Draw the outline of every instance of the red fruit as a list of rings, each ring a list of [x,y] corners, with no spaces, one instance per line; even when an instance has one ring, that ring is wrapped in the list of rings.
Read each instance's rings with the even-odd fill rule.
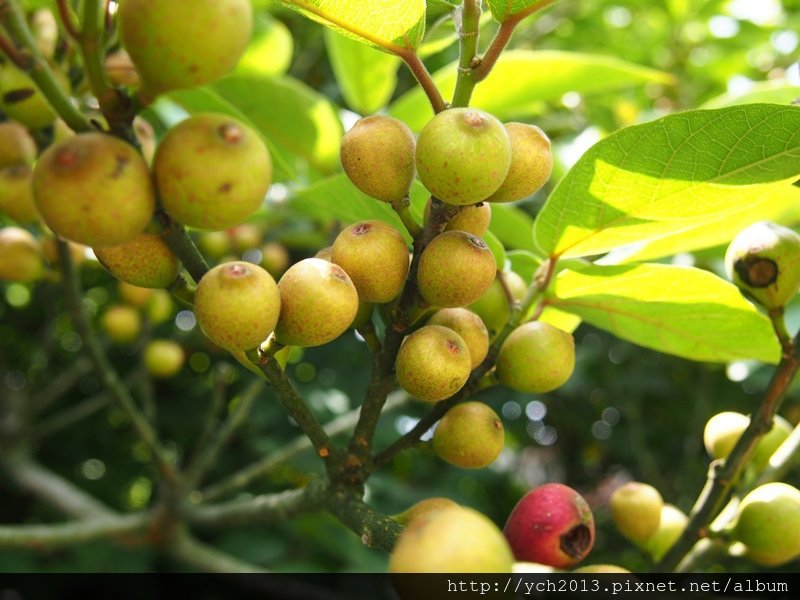
[[[568,568],[580,562],[589,552],[593,546],[595,535],[594,519],[590,508],[582,496],[566,485],[553,483],[541,486],[529,492],[517,504],[509,516],[504,531],[517,561],[533,562],[560,568]]]

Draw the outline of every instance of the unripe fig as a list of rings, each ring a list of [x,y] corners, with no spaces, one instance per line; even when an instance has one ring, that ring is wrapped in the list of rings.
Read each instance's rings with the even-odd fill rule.
[[[502,330],[511,315],[511,308],[507,294],[499,280],[499,275],[486,292],[467,308],[476,313],[484,322],[491,336]],[[528,285],[523,278],[513,271],[504,271],[502,275],[512,297],[517,301],[521,301],[527,293]]]
[[[35,142],[25,127],[19,123],[12,121],[0,122],[0,168],[17,165],[32,165],[37,155],[37,148]]]
[[[239,253],[243,253],[247,251],[256,249],[263,243],[263,231],[259,226],[249,223],[245,223],[229,229],[228,234],[230,235],[234,250]]]
[[[142,331],[142,321],[141,316],[138,310],[130,306],[122,305],[112,305],[106,309],[101,316],[100,321],[101,327],[111,340],[119,344],[129,344],[137,340]]]
[[[572,335],[547,323],[534,321],[522,325],[514,329],[502,345],[497,359],[496,374],[501,384],[518,391],[529,393],[543,393],[551,391],[563,385],[571,377],[575,364],[575,354],[574,339]]]
[[[480,365],[488,354],[489,342],[488,332],[482,320],[474,313],[464,308],[458,307],[454,308],[439,309],[428,321],[428,325],[440,325],[451,329],[460,335],[467,345],[470,354],[472,370]]]
[[[514,553],[516,560],[540,563],[559,568],[571,567],[584,559],[593,546],[595,534],[594,520],[590,507],[579,493],[565,485],[551,482],[534,489],[526,494],[517,504],[510,514],[503,531]]]
[[[332,246],[327,246],[321,249],[314,254],[314,258],[318,258],[322,260],[331,261],[332,250]]]
[[[513,563],[512,553],[500,530],[487,517],[473,509],[457,506],[435,511],[412,522],[399,537],[390,556],[388,569],[392,573],[417,573],[426,572],[437,573],[452,572],[457,573],[480,572],[511,572]]]
[[[136,87],[140,82],[140,78],[132,59],[128,53],[123,48],[106,56],[103,65],[106,75],[111,82],[117,86],[123,86]]]
[[[156,150],[153,168],[157,187],[165,210],[181,223],[202,229],[223,229],[239,225],[260,207],[271,182],[272,170],[270,157],[266,146],[255,131],[231,117],[222,114],[206,113],[192,116],[171,129]]]
[[[492,408],[482,402],[470,401],[455,406],[449,410],[437,425],[432,440],[432,448],[439,458],[457,467],[468,469],[476,469],[488,466],[497,458],[503,449],[505,437],[502,422]]]
[[[145,311],[151,323],[156,324],[162,323],[172,318],[175,311],[175,307],[170,294],[166,290],[160,289],[151,290],[151,295],[145,306]]]
[[[800,490],[790,485],[780,482],[763,484],[746,495],[739,506],[732,531],[732,537],[746,546],[746,556],[758,564],[766,566],[777,566],[785,564],[800,555]]]
[[[479,237],[460,231],[449,231],[436,236],[428,245],[421,255],[417,275],[417,282],[420,294],[424,300],[432,306],[443,307],[455,307],[466,306],[481,297],[491,285],[496,275],[496,262],[493,254],[486,243]]]
[[[663,500],[657,489],[650,485],[639,482],[628,482],[616,489],[610,497],[609,505],[612,517],[619,531],[627,538],[635,542],[643,543],[654,535],[658,529],[660,523]]]
[[[43,56],[48,59],[52,58],[55,52],[59,35],[58,24],[51,10],[43,8],[33,12],[30,18],[31,29],[33,34],[36,47]]]
[[[358,294],[348,274],[339,266],[318,258],[309,258],[296,263],[285,272],[278,283],[281,299],[280,317],[275,332],[277,340],[284,345],[309,347],[328,343],[346,331],[356,316],[359,302]]]
[[[227,231],[208,231],[200,233],[197,239],[197,244],[203,254],[213,259],[220,259],[225,256],[233,254],[233,250],[231,237]]]
[[[371,320],[374,309],[374,305],[370,303],[359,300],[357,312],[353,320],[349,326],[349,329],[358,329],[364,326]]]
[[[749,424],[750,418],[743,414],[730,411],[725,411],[712,416],[706,424],[703,435],[704,443],[709,456],[715,459],[726,459]],[[791,424],[778,414],[774,419],[773,427],[760,438],[752,458],[752,463],[756,468],[761,469],[768,463],[771,456],[789,435],[793,429]]]
[[[136,116],[132,123],[135,136],[140,146],[141,152],[147,164],[152,165],[157,142],[155,132],[151,124],[140,116]]]
[[[147,288],[166,288],[174,282],[180,270],[180,263],[160,236],[154,233],[145,232],[122,244],[94,249],[94,253],[103,266],[117,278],[136,286]]]
[[[408,193],[414,177],[414,164],[415,138],[409,127],[400,120],[384,115],[373,115],[361,119],[343,136],[340,151],[341,162],[345,172],[350,180],[359,190],[372,197],[388,203],[396,202],[404,198]]]
[[[794,297],[800,288],[800,235],[788,228],[769,222],[758,222],[745,229],[736,236],[727,249],[725,257],[725,264],[728,277],[748,298],[770,310],[782,308]]]
[[[160,379],[166,379],[172,377],[178,373],[182,367],[185,361],[185,356],[183,348],[176,342],[172,340],[157,339],[148,343],[144,352],[144,361],[147,371],[154,377]]]
[[[372,220],[355,223],[343,230],[337,237],[332,247],[331,261],[344,269],[352,280],[362,301],[380,304],[386,303],[397,297],[403,289],[409,269],[409,259],[408,246],[400,233],[392,227],[380,221]]]
[[[30,282],[41,278],[44,273],[44,267],[42,247],[38,240],[26,230],[18,227],[9,226],[0,228],[0,280],[15,282]]]
[[[19,122],[32,130],[37,130],[53,123],[56,118],[56,114],[44,96],[30,77],[8,61],[0,71],[0,107],[7,117]],[[53,71],[65,91],[69,88],[63,75],[58,71]]]
[[[4,213],[20,224],[33,223],[40,218],[34,202],[32,181],[33,171],[31,167],[26,165],[16,165],[0,168],[0,213]]]
[[[655,534],[648,539],[641,547],[650,554],[654,561],[659,561],[664,556],[680,537],[686,527],[689,518],[678,508],[670,504],[664,504],[662,508],[659,526]]]
[[[415,154],[417,171],[424,186],[436,197],[446,203],[458,205],[471,205],[486,199],[500,187],[507,175],[511,164],[511,144],[505,128],[494,116],[473,108],[453,108],[439,113],[428,122],[420,133]]]
[[[261,247],[261,252],[262,256],[260,265],[264,268],[274,277],[280,277],[290,265],[290,256],[288,251],[284,245],[278,242],[268,242]]]
[[[252,29],[252,8],[249,0],[126,0],[120,4],[118,12],[121,41],[139,71],[145,95],[153,96],[170,90],[194,87],[209,83],[223,76],[235,66],[248,44]]]
[[[550,140],[540,128],[533,125],[513,122],[505,124],[511,143],[511,163],[508,174],[502,184],[486,201],[501,203],[524,199],[536,192],[546,183],[552,173],[553,161]]]
[[[72,137],[47,149],[41,156],[35,167],[33,180],[34,198],[40,214],[48,226],[61,237],[93,247],[100,247],[121,244],[133,238],[144,230],[150,221],[155,205],[154,193],[148,168],[141,156],[132,146],[112,136],[99,133],[84,133]]]
[[[153,296],[154,290],[150,288],[143,287],[132,284],[125,281],[119,281],[117,285],[117,289],[120,299],[126,303],[139,308],[145,308]]]
[[[445,227],[444,231],[451,231],[455,230],[467,232],[480,237],[487,231],[491,221],[491,205],[484,202],[475,205],[463,207],[456,215],[451,218]],[[429,198],[424,210],[424,220],[426,224],[430,217],[431,200]]]
[[[218,265],[205,274],[198,284],[195,294],[194,311],[199,325],[211,341],[221,347],[232,351],[253,349],[263,342],[275,328],[281,308],[281,296],[274,280],[262,267],[244,262],[236,261]]]
[[[421,500],[399,514],[391,517],[405,527],[418,519],[426,516],[435,511],[441,510],[445,508],[458,507],[457,503],[447,498],[441,497],[434,497]]]
[[[427,325],[417,330],[405,339],[397,355],[395,366],[397,379],[402,388],[413,397],[429,402],[437,402],[451,396],[460,390],[468,380],[471,369],[471,361],[468,347],[462,338],[451,329],[436,325]]]

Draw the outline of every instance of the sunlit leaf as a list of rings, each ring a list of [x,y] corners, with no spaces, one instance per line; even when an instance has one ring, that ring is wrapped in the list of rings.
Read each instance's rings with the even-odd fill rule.
[[[236,68],[236,73],[262,75],[279,75],[285,73],[290,66],[293,52],[293,39],[289,30],[282,22],[272,17],[267,13],[259,13],[255,21],[253,37],[245,53],[240,60]]]
[[[525,12],[529,13],[535,10],[538,5],[548,5],[554,2],[546,0],[487,0],[487,3],[495,20],[502,22],[521,13]]]
[[[715,108],[752,103],[771,103],[788,105],[800,101],[800,86],[790,84],[784,81],[767,81],[755,84],[752,89],[742,94],[724,94],[711,99],[703,104],[700,108]]]
[[[512,205],[502,204],[491,204],[492,213],[490,229],[507,248],[521,249],[532,251],[537,250],[532,240],[533,220],[528,214]]]

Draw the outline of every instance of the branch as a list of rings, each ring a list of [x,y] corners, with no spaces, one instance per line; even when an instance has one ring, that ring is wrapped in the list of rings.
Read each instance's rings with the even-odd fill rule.
[[[97,517],[90,520],[68,523],[48,525],[38,525],[0,526],[0,549],[21,548],[29,548],[39,550],[45,549],[50,550],[61,547],[80,544],[97,539],[112,538],[139,533],[147,530],[151,516],[147,513],[136,513],[131,515]]]
[[[93,368],[91,361],[84,357],[80,357],[66,369],[53,377],[50,380],[46,387],[33,394],[30,400],[31,411],[37,413],[43,411],[56,401],[80,381],[79,380],[91,372]]]
[[[175,535],[171,544],[167,549],[168,554],[176,560],[193,567],[203,572],[212,573],[264,573],[269,572],[259,566],[244,561],[218,550],[199,541],[186,531],[182,530]]]
[[[402,50],[395,53],[404,61],[427,96],[432,107],[435,113],[441,112],[448,107],[429,72],[420,58],[413,50]]]
[[[402,530],[402,526],[396,521],[376,511],[357,497],[346,492],[336,491],[328,495],[327,504],[328,510],[344,524],[358,535],[365,546],[373,548],[379,548],[388,552],[392,550],[396,540]]]
[[[209,269],[204,258],[182,224],[172,220],[164,211],[159,211],[155,214],[163,226],[162,237],[175,256],[180,259],[189,274],[197,284]]]

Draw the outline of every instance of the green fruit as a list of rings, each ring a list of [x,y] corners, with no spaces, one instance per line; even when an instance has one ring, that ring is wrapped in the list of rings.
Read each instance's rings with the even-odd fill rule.
[[[152,233],[142,233],[123,244],[94,249],[94,253],[103,266],[117,278],[133,285],[145,288],[166,288],[174,282],[180,270],[180,263],[160,236]]]
[[[202,277],[196,289],[194,310],[198,323],[208,338],[220,347],[233,351],[253,349],[263,342],[275,328],[281,308],[281,297],[274,279],[261,267],[245,262],[235,261],[217,265]]]
[[[484,322],[491,335],[495,334],[502,330],[511,315],[511,308],[506,292],[497,277],[487,291],[467,308],[476,313]],[[521,276],[512,271],[504,271],[502,275],[513,298],[517,301],[521,301],[527,293],[528,285]]]
[[[157,289],[152,291],[151,295],[145,306],[145,311],[151,323],[156,324],[162,323],[172,318],[174,314],[175,310],[171,295],[165,290]]]
[[[726,411],[712,416],[706,424],[703,436],[705,448],[712,459],[724,459],[728,456],[746,428],[750,425],[750,418],[743,414],[730,411]],[[752,464],[760,469],[766,465],[774,452],[790,434],[793,426],[780,415],[776,415],[771,429],[760,438],[752,458]]]
[[[155,207],[155,198],[148,167],[136,149],[119,139],[100,133],[87,133],[77,135],[51,147],[43,153],[35,167],[33,181],[34,198],[40,214],[48,226],[61,237],[93,247],[116,245],[129,241],[142,232],[149,223]]]
[[[435,497],[422,500],[400,513],[391,517],[405,527],[420,518],[425,517],[435,511],[460,506],[455,502],[445,497]]]
[[[487,203],[483,202],[476,205],[463,207],[456,215],[451,218],[445,227],[444,231],[464,231],[480,237],[487,231],[491,221],[491,205]],[[426,224],[430,217],[431,200],[429,199],[425,206],[424,215],[424,219]]]
[[[32,165],[37,155],[37,147],[33,139],[25,127],[18,123],[11,121],[0,122],[0,168],[17,165]]]
[[[511,572],[514,560],[510,549],[500,529],[484,515],[472,509],[458,506],[434,511],[410,524],[399,537],[389,558],[389,572],[396,573],[430,572],[434,573]]]
[[[732,537],[746,546],[746,556],[758,564],[766,566],[777,566],[785,564],[800,555],[800,490],[781,482],[774,482],[760,486],[745,496],[738,508],[732,532]]]
[[[795,296],[800,288],[800,236],[795,231],[770,222],[757,222],[739,233],[730,244],[725,255],[725,264],[728,277],[748,298],[770,310],[782,308]]]
[[[511,163],[508,174],[499,189],[486,199],[489,202],[510,202],[523,199],[528,197],[540,189],[547,181],[552,173],[553,161],[550,140],[542,130],[534,125],[512,122],[505,125],[511,144]]]
[[[497,360],[496,374],[501,384],[518,391],[529,393],[542,393],[551,391],[563,385],[571,377],[575,364],[574,336],[547,323],[535,321],[520,326],[514,329],[502,345]]]
[[[648,484],[637,482],[628,482],[615,490],[610,497],[609,505],[612,517],[619,531],[627,538],[635,542],[644,542],[654,535],[659,527],[663,502],[661,495],[656,488]]]
[[[261,206],[271,182],[272,167],[268,150],[256,132],[229,116],[218,114],[200,114],[188,118],[171,129],[158,147],[154,159],[155,181],[165,210],[180,223],[202,229],[225,229],[239,225]]]
[[[507,175],[511,162],[511,144],[505,128],[493,115],[471,108],[453,108],[439,113],[425,125],[418,138],[415,157],[420,180],[433,195],[444,202],[457,205],[471,205],[486,199],[500,187]]]
[[[343,230],[337,237],[332,247],[331,261],[344,269],[352,280],[362,301],[380,304],[386,303],[399,296],[405,283],[409,267],[409,257],[408,246],[400,233],[392,227],[380,221],[373,220],[356,223]]]
[[[250,40],[253,19],[251,3],[247,0],[126,0],[120,3],[118,14],[121,41],[132,59],[141,78],[145,95],[154,96],[170,90],[195,87],[209,83],[228,73],[237,63]]]
[[[480,365],[488,354],[489,342],[488,332],[482,320],[475,313],[463,308],[457,307],[438,310],[428,321],[428,325],[440,325],[451,329],[460,335],[467,345],[470,354],[472,370]]]
[[[347,273],[339,266],[318,258],[309,258],[296,263],[285,272],[278,283],[281,299],[280,317],[275,331],[277,340],[284,345],[309,347],[328,343],[346,331],[354,320],[358,311],[359,299],[356,289]]]
[[[504,429],[499,417],[487,404],[471,401],[457,405],[449,410],[437,425],[432,440],[432,448],[439,458],[457,467],[468,469],[476,469],[488,466],[498,457],[504,446]]]
[[[120,299],[125,302],[133,306],[140,308],[144,308],[150,301],[153,295],[154,290],[150,288],[138,286],[127,282],[123,280],[118,282],[117,289]]]
[[[56,113],[31,78],[25,73],[10,63],[6,63],[0,72],[0,107],[7,117],[19,122],[32,130],[37,130],[52,124],[56,118]],[[66,79],[59,71],[54,71],[54,74],[64,90],[68,90]]]
[[[100,322],[101,327],[111,340],[119,344],[128,344],[132,343],[138,339],[141,333],[142,327],[142,319],[138,310],[130,306],[122,305],[113,305],[108,307],[101,317]]]
[[[654,561],[658,562],[664,556],[680,537],[685,529],[688,522],[688,518],[681,510],[670,504],[664,504],[661,510],[660,522],[657,531],[642,545],[643,549],[649,553]]]
[[[412,396],[428,402],[437,402],[451,396],[460,390],[468,380],[471,369],[471,361],[467,345],[459,335],[450,329],[436,325],[428,325],[417,330],[405,339],[397,355],[395,366],[397,379],[402,388]]]
[[[274,277],[280,277],[286,270],[289,267],[291,258],[287,249],[284,245],[278,242],[268,242],[261,247],[261,266],[267,270]]]
[[[32,180],[33,172],[31,167],[26,165],[16,165],[0,168],[0,213],[4,213],[20,224],[35,223],[40,217],[34,202]]]
[[[449,231],[436,236],[428,245],[421,255],[417,275],[417,282],[420,294],[429,305],[440,307],[459,307],[468,305],[482,296],[491,285],[494,280],[497,270],[495,258],[488,246],[481,238],[461,231]]]
[[[17,227],[9,226],[0,229],[0,280],[15,282],[30,282],[41,278],[44,273],[44,263],[42,247],[38,240],[26,230]]]
[[[144,361],[147,371],[154,377],[160,379],[164,379],[172,377],[178,373],[182,367],[185,361],[185,355],[182,347],[177,342],[170,340],[153,340],[147,344],[144,353]]]
[[[197,244],[203,254],[213,259],[220,259],[225,256],[232,254],[233,250],[231,237],[227,231],[209,231],[200,233],[197,239]]]
[[[361,119],[343,136],[340,151],[341,162],[345,172],[350,180],[359,190],[372,197],[388,203],[396,202],[407,196],[414,177],[414,164],[415,138],[408,126],[400,120],[384,115],[373,115]]]

